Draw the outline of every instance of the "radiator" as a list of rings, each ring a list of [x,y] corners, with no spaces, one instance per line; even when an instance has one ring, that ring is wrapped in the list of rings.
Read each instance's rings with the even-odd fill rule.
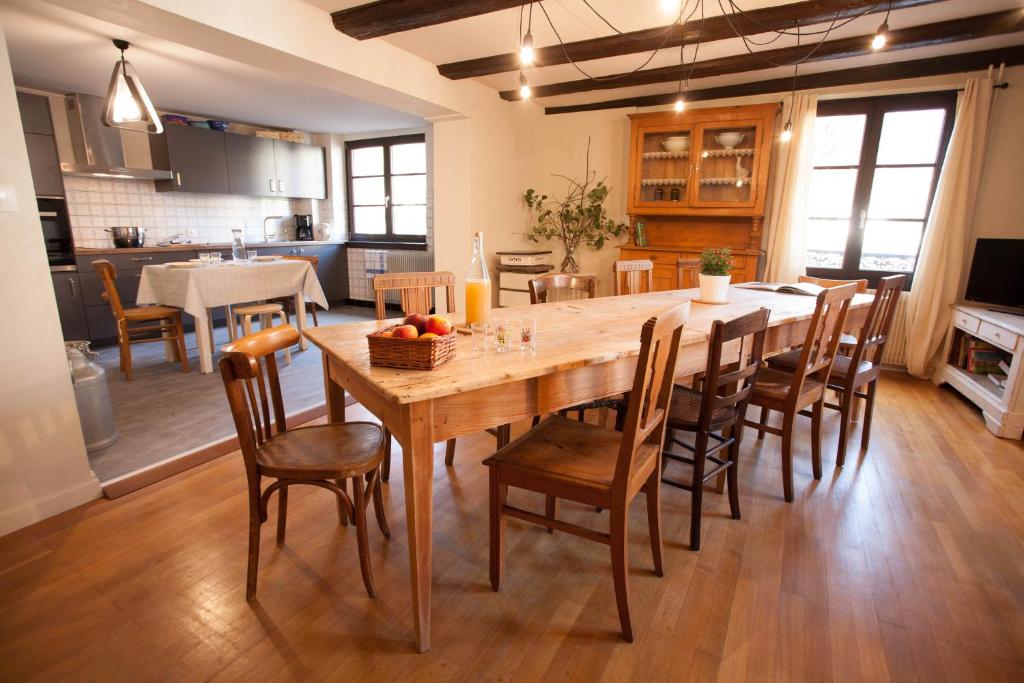
[[[909,298],[909,292],[902,292],[898,302],[892,326],[882,359],[882,365],[904,368],[906,364],[907,338],[907,313]]]
[[[378,268],[384,268],[371,273],[368,266],[367,277],[371,279],[378,272],[396,273],[419,272],[429,272],[433,270],[433,254],[426,251],[396,250],[380,251],[383,257],[378,263]],[[400,295],[398,291],[387,292],[385,299],[387,304],[400,304]]]

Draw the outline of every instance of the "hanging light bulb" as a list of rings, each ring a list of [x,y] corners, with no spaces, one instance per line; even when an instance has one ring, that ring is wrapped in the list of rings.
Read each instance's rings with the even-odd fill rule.
[[[680,93],[674,104],[674,108],[675,112],[679,113],[684,111],[685,107],[685,103]]]
[[[521,42],[520,55],[520,61],[521,65],[526,66],[533,64],[534,58],[534,50],[532,33],[528,30]]]
[[[680,7],[680,0],[660,0],[660,4],[661,8],[665,13],[674,14],[678,12]]]
[[[887,42],[888,25],[886,20],[879,27],[872,39],[871,46],[873,50],[879,50],[885,46]]]
[[[779,137],[780,142],[786,143],[790,141],[792,137],[792,120],[787,120],[783,130],[780,134]]]
[[[519,82],[520,86],[519,91],[521,99],[528,99],[532,96],[532,91],[530,86],[527,81],[525,75],[520,71],[519,78]]]
[[[115,39],[113,43],[121,52],[121,56],[115,65],[107,93],[103,119],[103,123],[110,127],[128,129],[153,134],[160,134],[163,130],[163,126],[152,103],[132,65],[125,60],[124,53],[129,47],[129,42]]]

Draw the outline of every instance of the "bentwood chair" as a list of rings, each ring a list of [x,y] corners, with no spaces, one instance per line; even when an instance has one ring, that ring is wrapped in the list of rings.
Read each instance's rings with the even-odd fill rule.
[[[180,308],[158,305],[124,308],[116,286],[116,268],[108,259],[93,260],[93,265],[104,286],[103,296],[110,304],[113,316],[117,325],[120,368],[128,382],[133,378],[131,351],[131,343],[174,342],[175,360],[180,361],[182,373],[190,372]],[[150,336],[158,332],[160,336]]]
[[[642,328],[640,349],[624,431],[619,432],[557,416],[546,420],[483,462],[489,467],[490,507],[490,579],[493,590],[498,591],[504,570],[506,515],[609,545],[617,606],[623,639],[632,643],[633,637],[628,600],[628,521],[630,504],[642,490],[646,493],[650,540],[656,575],[663,575],[660,521],[660,460],[680,338],[688,310],[683,304],[647,321]],[[540,493],[550,498],[563,498],[610,510],[610,527],[607,533],[564,522],[549,512],[542,516],[507,503],[507,490],[510,486]]]
[[[862,427],[861,450],[868,449],[874,401],[881,368],[881,362],[893,322],[906,276],[896,275],[882,278],[875,292],[875,297],[864,324],[850,355],[837,355],[828,380],[828,387],[836,392],[839,404],[825,403],[825,407],[840,411],[840,426],[836,464],[839,468],[844,466],[847,447],[847,438],[853,417],[853,406],[856,398],[862,398],[866,401]],[[793,373],[802,351],[798,349],[776,356],[769,360],[769,366]]]
[[[289,487],[299,485],[318,486],[337,495],[339,522],[344,525],[350,517],[355,521],[360,567],[365,588],[371,598],[377,596],[371,571],[366,514],[369,499],[373,501],[378,526],[385,537],[390,537],[379,482],[379,470],[383,452],[383,434],[378,424],[367,422],[334,423],[288,430],[274,353],[298,342],[298,331],[290,325],[282,325],[243,337],[223,347],[220,369],[239,440],[247,477],[250,520],[246,599],[253,600],[256,592],[261,526],[268,520],[268,502],[273,493],[278,492],[277,545],[284,545]],[[353,480],[353,497],[349,497],[345,481]],[[263,478],[274,480],[265,488],[261,487]]]
[[[742,419],[753,392],[762,363],[764,341],[770,310],[763,308],[727,322],[715,320],[711,328],[706,366],[700,391],[679,385],[674,387],[669,411],[666,444],[662,455],[663,483],[691,491],[690,550],[700,550],[702,502],[704,484],[725,471],[732,519],[740,519],[738,480],[738,459],[742,433]],[[688,482],[664,476],[670,461],[686,463],[693,468]],[[723,367],[723,346],[738,339],[737,360]],[[676,432],[693,432],[694,442],[690,444],[676,438]],[[674,444],[692,453],[692,458],[672,451]],[[725,460],[714,454],[719,451],[727,451]]]
[[[613,264],[614,292],[615,296],[641,293],[653,291],[653,262],[645,259],[636,259],[632,260],[616,260]]]
[[[676,289],[687,289],[699,287],[699,277],[700,263],[699,259],[695,259],[679,258],[676,264]]]
[[[759,422],[745,420],[744,424],[758,430],[758,440],[763,439],[766,432],[780,436],[782,440],[782,468],[784,495],[786,502],[793,502],[792,439],[797,413],[811,416],[812,465],[814,479],[821,479],[820,435],[826,385],[837,351],[842,331],[852,299],[856,291],[856,284],[847,284],[822,290],[817,296],[815,309],[809,321],[806,336],[793,370],[789,372],[770,367],[761,371],[750,403],[762,409]],[[782,429],[768,425],[768,419],[771,409],[783,413]],[[813,408],[810,413],[800,412],[809,407]]]

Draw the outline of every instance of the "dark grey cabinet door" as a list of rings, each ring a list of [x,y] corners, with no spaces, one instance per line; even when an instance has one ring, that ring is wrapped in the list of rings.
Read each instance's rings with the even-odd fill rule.
[[[279,195],[287,197],[324,199],[326,195],[325,154],[324,147],[277,140],[274,143]]]
[[[53,136],[53,130],[48,99],[44,96],[26,93],[18,91],[17,98],[24,133],[35,133]]]
[[[229,194],[225,133],[218,131],[188,126],[168,125],[162,135],[150,137],[154,167],[171,171],[174,175],[172,180],[157,181],[156,190],[220,194]]]
[[[51,274],[64,340],[82,340],[89,339],[89,332],[86,320],[86,313],[78,273],[74,272],[55,272]]]
[[[230,194],[253,196],[280,196],[277,191],[274,140],[247,135],[227,133],[225,136],[229,187]]]
[[[50,135],[31,133],[25,133],[25,140],[29,158],[32,177],[36,195],[64,196],[64,187],[54,137]]]

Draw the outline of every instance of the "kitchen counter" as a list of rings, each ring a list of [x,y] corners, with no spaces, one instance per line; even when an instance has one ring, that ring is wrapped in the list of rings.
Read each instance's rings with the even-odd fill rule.
[[[146,253],[174,251],[230,250],[232,245],[228,243],[185,243],[165,246],[148,246],[137,248],[119,248],[115,247],[99,248],[80,248],[75,250],[77,254],[85,255]],[[282,241],[264,242],[246,243],[246,249],[254,249],[295,246],[329,246],[333,245],[342,246],[346,242],[326,241]]]

